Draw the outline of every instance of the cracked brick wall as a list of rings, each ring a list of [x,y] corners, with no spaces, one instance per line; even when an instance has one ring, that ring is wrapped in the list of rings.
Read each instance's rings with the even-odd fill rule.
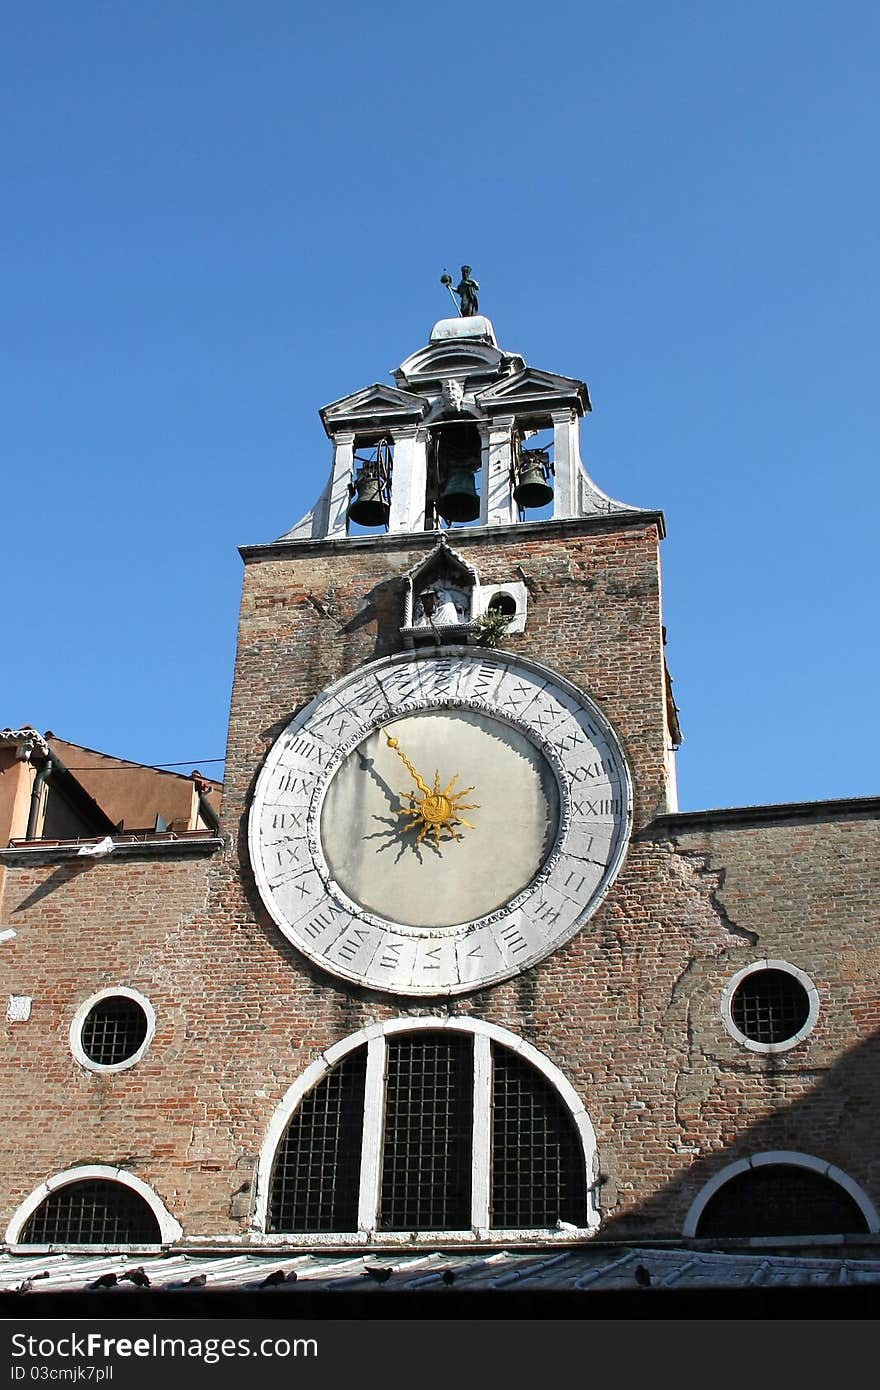
[[[400,1016],[454,1013],[493,1022],[534,1044],[562,1070],[583,1100],[597,1134],[604,1228],[628,1236],[677,1236],[693,1196],[717,1168],[757,1148],[793,1148],[835,1161],[880,1202],[880,1180],[869,1133],[878,1098],[869,1052],[878,1014],[876,819],[675,830],[665,802],[665,699],[657,528],[574,523],[518,533],[455,532],[454,545],[485,583],[524,582],[529,590],[528,626],[503,644],[556,670],[592,695],[614,725],[634,771],[635,834],[621,872],[601,909],[569,943],[515,979],[451,1000],[408,1002],[342,984],[304,960],[281,935],[257,901],[244,834],[249,799],[265,754],[291,715],[323,687],[371,659],[401,649],[404,575],[429,554],[434,541],[418,536],[273,548],[247,555],[223,808],[224,850],[207,860],[134,862],[112,856],[79,874],[51,865],[10,866],[1,924],[17,934],[1,945],[10,992],[34,997],[31,1021],[5,1024],[13,1085],[2,1085],[3,1220],[40,1180],[77,1162],[121,1163],[152,1186],[189,1235],[227,1237],[247,1231],[255,1166],[272,1114],[288,1088],[327,1047],[372,1023]],[[722,1026],[718,999],[734,972],[761,957],[787,959],[813,977],[823,1000],[815,1030],[790,1053],[770,1058],[743,1050]],[[142,1063],[116,1076],[85,1074],[72,1058],[66,1034],[74,1010],[93,992],[114,982],[140,988],[157,1009],[157,1034]]]

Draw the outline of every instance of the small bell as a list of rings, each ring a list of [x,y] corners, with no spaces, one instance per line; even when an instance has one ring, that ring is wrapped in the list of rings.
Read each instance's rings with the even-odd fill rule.
[[[514,489],[514,498],[521,509],[536,509],[547,505],[553,500],[554,492],[549,480],[550,476],[549,452],[545,449],[522,450],[519,463],[517,483]]]
[[[390,513],[388,470],[382,457],[362,462],[350,488],[352,498],[346,512],[350,520],[365,527],[387,525]]]

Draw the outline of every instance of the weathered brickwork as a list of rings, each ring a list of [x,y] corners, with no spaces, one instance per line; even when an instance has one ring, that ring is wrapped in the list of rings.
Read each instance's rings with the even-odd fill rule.
[[[505,638],[504,648],[547,664],[591,694],[615,725],[633,769],[637,792],[636,820],[641,823],[663,809],[663,667],[657,530],[652,526],[597,528],[593,522],[531,528],[531,535],[508,531],[506,537],[461,531],[454,534],[455,547],[486,585],[524,578],[530,592],[527,631]],[[243,811],[254,773],[273,739],[295,711],[328,684],[367,661],[403,648],[399,630],[403,620],[404,575],[432,552],[435,541],[408,534],[394,541],[328,542],[282,547],[259,554],[246,568],[224,792],[226,825]]]
[[[305,961],[277,930],[258,900],[246,854],[246,816],[254,781],[270,746],[293,713],[325,686],[374,657],[401,650],[402,579],[432,548],[422,537],[292,545],[247,553],[221,830],[227,847],[208,858],[130,858],[33,864],[11,858],[0,926],[17,934],[0,945],[8,993],[33,997],[31,1020],[4,1024],[2,1220],[49,1175],[81,1163],[120,1164],[150,1184],[191,1237],[233,1238],[247,1231],[256,1161],[274,1110],[292,1083],[327,1048],[368,1025],[405,1014],[470,1016],[500,1025],[535,1045],[560,1068],[582,1098],[597,1133],[604,1229],[620,1236],[675,1237],[702,1183],[735,1157],[768,1149],[795,1149],[837,1163],[880,1204],[880,1182],[872,1120],[880,1097],[872,1049],[878,1021],[878,820],[865,812],[733,820],[664,815],[664,681],[656,527],[565,523],[499,534],[455,532],[455,545],[485,583],[523,580],[530,592],[527,630],[504,643],[562,674],[597,700],[621,738],[635,782],[635,834],[623,868],[602,908],[568,944],[517,978],[452,1000],[406,1001],[344,985]],[[814,1031],[788,1053],[770,1056],[743,1049],[721,1024],[720,993],[735,971],[760,958],[785,960],[811,976],[822,1000]],[[128,1071],[103,1076],[83,1070],[71,1056],[67,1032],[74,1012],[90,995],[112,983],[139,989],[157,1010],[157,1034],[143,1060]]]

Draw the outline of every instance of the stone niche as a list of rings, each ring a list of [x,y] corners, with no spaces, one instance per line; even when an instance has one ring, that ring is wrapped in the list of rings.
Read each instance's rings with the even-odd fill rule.
[[[434,551],[407,576],[404,623],[400,631],[408,648],[438,641],[444,644],[468,641],[477,637],[482,629],[477,621],[478,605],[475,600],[479,590],[478,572],[469,565],[449,546],[444,537]]]
[[[479,620],[484,613],[498,609],[508,618],[506,631],[513,633],[524,631],[528,596],[525,584],[518,582],[498,583],[484,586],[480,584],[478,572],[450,547],[444,535],[435,550],[406,577],[405,616],[401,634],[407,648],[430,644],[475,643],[482,637],[484,630]]]

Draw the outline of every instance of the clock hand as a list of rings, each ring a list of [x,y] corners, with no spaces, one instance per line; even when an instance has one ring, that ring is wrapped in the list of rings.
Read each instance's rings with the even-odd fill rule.
[[[404,763],[416,783],[418,789],[422,792],[424,796],[431,796],[431,790],[423,780],[408,757],[400,747],[397,739],[390,736],[386,733],[386,737],[387,745],[397,753]]]
[[[441,830],[447,830],[451,838],[458,840],[462,837],[453,829],[456,824],[475,828],[459,814],[464,809],[480,809],[477,803],[463,803],[461,798],[474,789],[472,785],[459,792],[452,791],[460,774],[455,774],[445,790],[440,791],[439,770],[435,771],[434,785],[431,789],[421,777],[410,760],[400,747],[398,740],[385,733],[387,745],[402,759],[416,784],[421,795],[421,801],[412,793],[407,793],[411,806],[398,813],[411,819],[406,829],[414,829],[420,825],[418,843],[422,842],[429,832],[433,832],[435,844],[440,844]]]

